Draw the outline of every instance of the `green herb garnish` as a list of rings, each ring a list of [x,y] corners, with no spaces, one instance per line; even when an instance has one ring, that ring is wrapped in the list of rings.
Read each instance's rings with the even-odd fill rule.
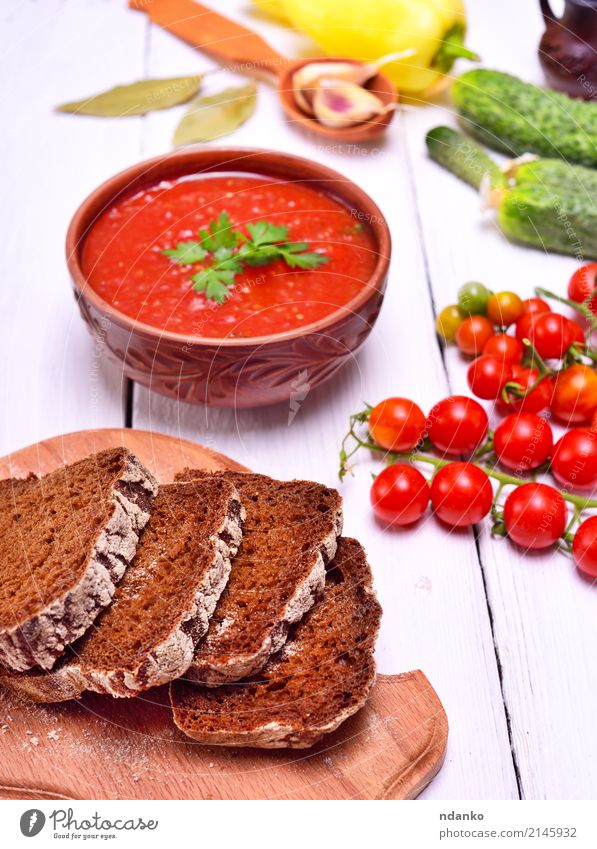
[[[195,291],[204,291],[207,298],[222,304],[230,294],[230,289],[234,284],[236,275],[244,270],[246,266],[264,266],[281,259],[291,268],[311,269],[328,262],[329,257],[309,251],[307,242],[288,242],[288,227],[275,225],[265,220],[247,224],[248,236],[234,228],[228,212],[223,211],[216,220],[212,220],[207,229],[199,229],[198,240],[179,242],[174,249],[163,250],[162,253],[180,265],[211,262],[191,277]]]

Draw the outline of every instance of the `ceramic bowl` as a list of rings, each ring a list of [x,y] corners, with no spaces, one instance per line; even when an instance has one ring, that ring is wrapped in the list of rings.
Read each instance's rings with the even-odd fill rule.
[[[330,378],[353,357],[368,336],[379,313],[387,280],[391,246],[388,226],[379,208],[359,186],[339,173],[308,159],[280,152],[259,149],[191,148],[138,163],[107,180],[85,199],[71,220],[66,239],[67,260],[81,314],[102,346],[131,379],[163,395],[190,403],[243,408],[263,406],[305,397],[306,393]],[[345,307],[314,323],[279,334],[248,338],[218,339],[178,334],[135,321],[103,300],[90,286],[82,269],[81,258],[85,237],[99,215],[119,197],[166,180],[188,176],[234,172],[253,173],[280,180],[308,180],[310,185],[332,196],[349,208],[357,221],[370,228],[376,244],[377,261],[369,282]]]

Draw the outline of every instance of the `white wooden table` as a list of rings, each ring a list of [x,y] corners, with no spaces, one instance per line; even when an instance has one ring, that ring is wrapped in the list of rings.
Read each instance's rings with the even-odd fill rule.
[[[402,109],[380,146],[344,151],[326,146],[283,121],[274,91],[260,85],[258,113],[227,142],[235,145],[268,146],[312,157],[356,179],[381,206],[393,232],[393,256],[387,297],[380,317],[363,351],[331,384],[310,393],[289,427],[287,406],[250,411],[211,410],[172,403],[124,380],[94,347],[74,304],[63,254],[65,229],[76,206],[100,181],[137,160],[166,151],[180,110],[114,121],[53,114],[52,105],[146,76],[173,76],[211,67],[209,60],[148,23],[144,15],[127,10],[123,0],[4,0],[1,6],[2,133],[0,339],[1,399],[0,454],[52,435],[92,427],[129,425],[179,435],[210,445],[261,471],[283,477],[312,477],[336,486],[337,450],[350,412],[394,394],[414,397],[425,410],[451,390],[465,390],[465,367],[453,349],[443,356],[434,333],[434,310],[453,301],[460,283],[479,278],[495,290],[511,288],[528,295],[537,283],[561,292],[576,262],[507,244],[491,223],[480,219],[475,193],[426,159],[423,134],[436,123],[454,123],[448,104]],[[594,798],[597,791],[597,684],[594,659],[597,642],[597,589],[581,579],[563,555],[521,556],[508,542],[491,540],[488,527],[449,534],[431,517],[413,532],[384,532],[376,525],[369,507],[367,462],[342,488],[346,507],[346,531],[366,543],[385,613],[378,655],[381,671],[394,672],[421,667],[444,701],[451,727],[447,761],[423,797],[441,799]],[[541,31],[538,3],[503,0],[499,4],[469,0],[470,42],[487,64],[541,82],[535,51]],[[252,16],[242,0],[219,0],[218,8],[261,31],[280,50],[296,55],[306,44],[299,36]]]

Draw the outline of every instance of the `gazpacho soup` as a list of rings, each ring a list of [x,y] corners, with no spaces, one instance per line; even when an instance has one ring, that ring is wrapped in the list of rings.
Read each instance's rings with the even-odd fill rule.
[[[315,323],[347,305],[368,284],[378,260],[376,241],[366,221],[325,192],[301,182],[283,182],[261,176],[233,173],[168,180],[116,200],[94,223],[85,239],[82,255],[83,271],[91,287],[108,303],[131,318],[160,329],[190,336],[221,338],[249,338],[281,333]]]

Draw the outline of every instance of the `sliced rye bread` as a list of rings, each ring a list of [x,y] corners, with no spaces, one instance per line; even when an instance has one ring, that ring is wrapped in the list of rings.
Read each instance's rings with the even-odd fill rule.
[[[150,519],[141,537],[135,558],[118,586],[111,604],[50,672],[36,671],[0,674],[0,682],[28,699],[39,702],[54,702],[80,697],[86,689],[119,697],[130,697],[151,687],[166,683],[183,674],[191,662],[196,643],[207,631],[209,620],[230,574],[230,560],[240,545],[243,510],[235,488],[227,480],[206,480],[199,483],[179,483],[162,486],[154,501]]]
[[[13,670],[22,671],[37,665],[48,670],[67,646],[83,634],[112,597],[117,583],[134,557],[139,535],[149,517],[149,506],[157,490],[155,479],[133,454],[123,447],[103,451],[39,478],[32,474],[27,479],[7,479],[0,482],[0,663]]]
[[[374,647],[380,623],[381,609],[372,588],[372,576],[363,547],[355,540],[343,538],[339,540],[336,558],[328,567],[325,591],[322,600],[293,628],[285,645],[255,678],[217,688],[199,687],[183,679],[170,684],[170,696],[175,724],[187,735],[204,744],[243,747],[281,748],[308,748],[365,705],[375,678]]]
[[[313,482],[303,481],[279,482],[263,475],[223,471],[214,476],[234,483],[247,512],[242,543],[233,563],[229,582],[217,606],[206,637],[199,643],[186,677],[199,683],[215,686],[239,680],[257,672],[284,643],[290,626],[300,620],[322,593],[325,582],[325,565],[334,557],[342,523],[341,499],[337,491]],[[187,470],[177,476],[177,480],[201,480],[204,473]]]

